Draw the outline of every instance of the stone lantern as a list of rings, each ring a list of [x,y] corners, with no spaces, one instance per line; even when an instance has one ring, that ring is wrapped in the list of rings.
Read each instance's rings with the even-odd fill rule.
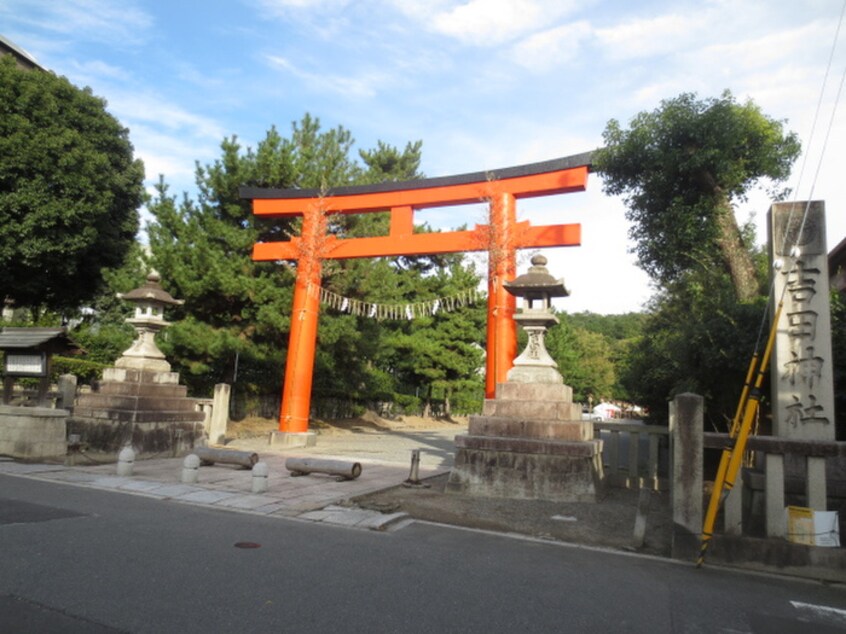
[[[572,387],[565,385],[554,361],[545,349],[544,338],[547,328],[559,321],[550,308],[552,298],[569,296],[563,281],[554,279],[546,269],[547,258],[536,254],[527,273],[503,285],[508,292],[523,299],[522,310],[513,317],[528,334],[528,343],[503,382],[497,384],[495,398],[484,400],[482,415],[470,415],[467,434],[455,436],[456,455],[446,488],[446,492],[474,496],[571,502],[594,502],[601,483],[601,441],[593,437],[593,423],[582,420],[581,405],[573,402]]]
[[[520,355],[514,360],[514,364],[507,376],[508,382],[525,383],[562,383],[563,379],[557,369],[557,364],[546,351],[544,338],[548,327],[559,322],[558,318],[552,313],[551,300],[556,297],[566,297],[570,292],[565,288],[563,280],[553,278],[546,269],[547,259],[544,255],[535,255],[531,261],[532,265],[526,273],[503,285],[508,292],[516,297],[522,298],[522,308],[513,318],[528,335],[527,345]]]
[[[135,305],[134,316],[125,320],[135,328],[137,335],[131,347],[125,351],[115,364],[116,368],[127,368],[169,373],[171,368],[164,355],[158,348],[155,341],[156,334],[171,324],[164,319],[164,307],[171,305],[182,305],[184,301],[175,299],[161,287],[159,274],[150,273],[142,286],[124,294],[119,293],[118,297]]]

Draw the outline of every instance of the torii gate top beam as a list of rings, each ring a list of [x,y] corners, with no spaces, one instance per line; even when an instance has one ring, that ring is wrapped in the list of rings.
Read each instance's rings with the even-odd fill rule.
[[[302,214],[309,204],[320,198],[326,206],[326,213],[357,213],[387,210],[396,207],[428,208],[478,202],[493,192],[501,191],[510,192],[516,199],[560,194],[584,190],[592,154],[588,152],[563,158],[497,170],[400,182],[387,182],[370,185],[340,187],[323,192],[317,189],[286,189],[241,187],[240,194],[241,198],[252,199],[254,214],[260,216],[286,216]]]
[[[335,188],[327,192],[316,190],[241,188],[241,196],[253,200],[254,215],[266,217],[288,217],[303,214],[319,203],[322,214],[347,214],[391,211],[390,234],[382,237],[338,239],[333,236],[326,237],[322,257],[331,259],[448,253],[486,250],[488,246],[484,228],[477,226],[474,230],[416,234],[413,229],[413,214],[415,209],[474,203],[506,193],[514,199],[544,196],[582,191],[586,188],[591,152],[563,158],[493,171],[427,179]],[[572,224],[531,227],[528,222],[513,224],[512,248],[580,245],[580,225]],[[300,255],[300,238],[295,237],[288,241],[254,244],[253,259],[258,261],[297,260]]]

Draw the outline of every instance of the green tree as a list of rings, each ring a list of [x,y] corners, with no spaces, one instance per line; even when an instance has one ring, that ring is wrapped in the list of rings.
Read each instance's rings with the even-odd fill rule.
[[[480,372],[484,365],[482,344],[485,332],[486,308],[482,303],[465,305],[454,311],[441,311],[432,315],[397,324],[386,338],[386,345],[389,352],[386,366],[397,379],[399,391],[409,394],[413,391],[422,401],[424,416],[429,413],[434,399],[443,400],[445,414],[479,411],[484,389],[483,376]],[[410,303],[457,295],[476,287],[480,280],[473,269],[464,265],[460,255],[434,259],[433,269],[424,276],[406,275],[406,298]]]
[[[643,335],[633,344],[628,362],[621,367],[621,382],[628,390],[634,401],[647,407],[655,421],[667,421],[667,402],[679,393],[694,392],[704,396],[708,429],[724,431],[735,410],[750,359],[761,331],[761,322],[766,303],[764,296],[747,303],[737,303],[730,276],[726,272],[696,271],[687,274],[656,296],[646,319]]]
[[[7,298],[38,313],[43,308],[67,311],[94,297],[102,287],[102,269],[121,266],[138,230],[138,210],[144,199],[142,162],[134,158],[127,131],[105,108],[105,101],[93,95],[90,89],[78,89],[65,78],[44,72],[18,69],[11,56],[0,57],[0,298]]]
[[[553,326],[547,333],[546,342],[548,351],[557,364],[565,383],[573,388],[573,402],[587,403],[591,397],[596,402],[616,396],[614,390],[616,375],[613,358],[613,348],[608,336],[573,325],[569,315],[562,314],[558,325]]]
[[[656,280],[665,285],[681,278],[686,271],[701,267],[717,267],[729,273],[736,297],[740,301],[752,300],[759,292],[759,282],[748,244],[736,220],[733,205],[744,198],[751,187],[763,178],[777,183],[787,178],[800,149],[796,134],[784,132],[783,123],[767,117],[751,100],[739,105],[727,90],[721,97],[700,100],[690,92],[664,102],[655,111],[638,113],[626,130],[615,120],[610,120],[603,134],[605,146],[594,155],[594,166],[604,179],[604,189],[607,193],[626,196],[627,217],[633,224],[631,231],[640,265]]]
[[[174,296],[185,300],[185,305],[173,313],[181,320],[168,330],[162,349],[171,355],[195,391],[208,391],[215,382],[233,382],[238,371],[236,390],[277,393],[281,381],[287,342],[295,269],[283,263],[255,262],[251,259],[252,245],[260,239],[285,240],[298,233],[299,220],[268,222],[253,215],[250,201],[239,198],[240,186],[324,189],[387,177],[393,160],[402,168],[400,178],[417,175],[420,144],[410,144],[404,153],[382,143],[375,151],[362,153],[363,165],[351,158],[352,135],[342,127],[323,132],[318,119],[308,116],[293,124],[290,138],[284,138],[272,127],[255,149],[243,149],[234,136],[223,141],[221,158],[196,170],[197,199],[185,195],[179,203],[170,193],[162,177],[149,207],[155,221],[148,227],[154,267],[161,273],[163,283]],[[314,388],[349,394],[351,390],[366,390],[378,375],[372,361],[379,338],[370,324],[363,330],[352,315],[321,315]],[[324,262],[324,286],[347,296],[373,272],[366,261],[334,262]],[[370,235],[388,220],[350,217],[333,217],[330,231],[341,236]]]

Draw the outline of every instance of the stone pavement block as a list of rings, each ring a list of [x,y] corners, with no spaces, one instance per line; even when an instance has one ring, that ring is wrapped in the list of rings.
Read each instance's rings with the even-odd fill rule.
[[[163,485],[160,487],[151,491],[157,495],[170,498],[177,498],[193,492],[199,492],[204,490],[203,488],[182,484],[175,484],[171,485]]]
[[[6,460],[0,462],[0,472],[12,474],[33,474],[65,471],[68,469],[62,465],[54,465],[38,464],[20,463]]]
[[[43,478],[54,481],[81,484],[89,484],[101,477],[101,476],[94,474],[67,470],[63,471],[45,472]]]
[[[358,523],[357,526],[361,528],[365,528],[370,530],[383,531],[392,525],[399,521],[410,517],[407,513],[399,512],[388,514],[384,514],[376,512],[372,512],[372,516]]]
[[[162,483],[145,480],[136,480],[132,479],[128,480],[124,479],[124,483],[118,488],[123,491],[142,492],[151,492],[156,489],[160,489],[162,487]]]
[[[229,508],[244,509],[253,510],[272,503],[277,500],[265,496],[257,495],[240,494],[220,501],[217,505]]]
[[[228,498],[241,495],[239,493],[227,491],[206,490],[197,491],[180,496],[174,499],[181,502],[197,503],[202,504],[216,504]]]
[[[289,508],[293,511],[299,514],[317,511],[325,507],[326,503],[325,501],[318,501],[307,498],[301,501],[291,503]]]
[[[112,476],[101,476],[91,481],[91,485],[99,488],[114,489],[120,489],[125,483],[126,485],[128,479],[126,477]]]
[[[357,526],[363,522],[374,519],[374,511],[370,511],[362,509],[340,508],[335,508],[331,510],[327,508],[326,510],[328,514],[321,522],[325,523],[346,526]]]
[[[287,514],[293,516],[299,514],[291,509],[290,505],[283,502],[276,501],[276,502],[251,509],[252,512],[266,515],[277,514],[281,511],[287,511]]]
[[[313,510],[299,515],[299,518],[311,521],[322,521],[331,515],[334,511],[318,510]]]

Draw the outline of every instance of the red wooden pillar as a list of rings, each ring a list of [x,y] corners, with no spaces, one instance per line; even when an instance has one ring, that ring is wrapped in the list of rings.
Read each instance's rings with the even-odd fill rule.
[[[508,370],[512,367],[517,351],[517,340],[516,325],[513,318],[516,307],[516,298],[507,292],[503,286],[504,282],[513,280],[516,274],[516,251],[514,237],[516,221],[516,198],[510,193],[505,192],[494,195],[490,203],[488,299],[486,376],[485,394],[487,398],[494,398],[496,385],[505,381]]]
[[[321,263],[319,249],[325,237],[323,211],[313,210],[304,214],[300,243],[301,247],[294,292],[288,348],[279,422],[279,431],[291,433],[304,433],[308,431],[308,425],[320,302],[320,287]]]

